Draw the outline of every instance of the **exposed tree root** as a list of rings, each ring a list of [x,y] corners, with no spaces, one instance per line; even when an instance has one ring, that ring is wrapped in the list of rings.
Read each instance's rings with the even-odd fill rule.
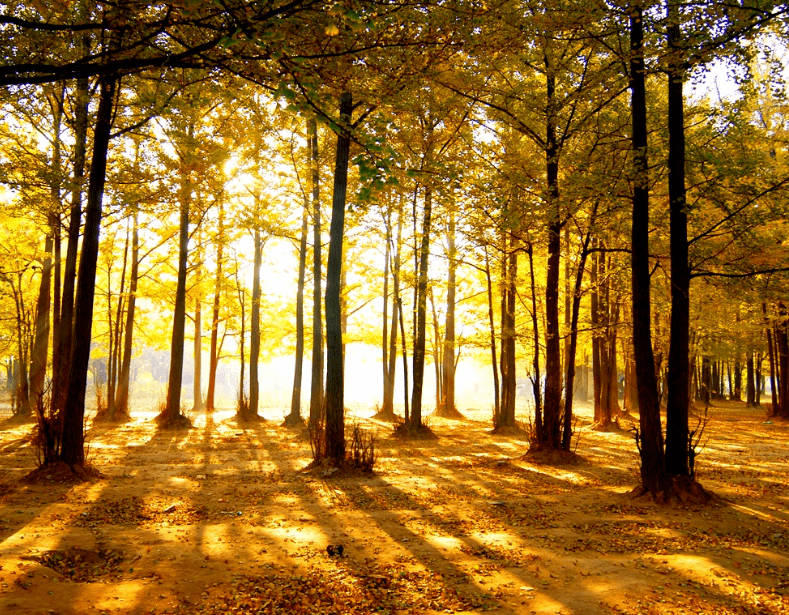
[[[721,497],[706,489],[693,478],[685,476],[675,476],[670,478],[670,485],[667,490],[654,493],[650,492],[642,484],[635,488],[629,494],[632,499],[645,498],[651,498],[656,504],[669,505],[673,504],[702,506],[707,505],[717,505],[725,501]]]
[[[561,449],[537,448],[532,448],[519,459],[538,465],[559,466],[578,465],[584,461],[582,457],[573,452]]]
[[[304,419],[300,415],[288,414],[285,418],[281,426],[288,428],[303,428],[306,424]]]
[[[237,412],[233,417],[236,422],[239,423],[253,424],[266,422],[266,419],[264,417],[257,414],[249,413],[241,413]]]
[[[444,406],[440,406],[430,415],[435,417],[458,420],[464,420],[465,417],[456,407],[450,408]]]
[[[159,429],[166,430],[187,430],[193,428],[191,420],[182,414],[173,415],[173,416],[162,413],[154,417],[154,422],[158,425]]]
[[[388,411],[380,410],[371,418],[375,420],[383,421],[393,423],[403,419],[392,411]]]
[[[93,418],[93,423],[98,423],[121,424],[129,422],[132,420],[129,414],[126,411],[116,410],[113,417],[110,412],[110,411],[103,407]]]
[[[504,425],[495,428],[489,432],[492,435],[508,436],[521,437],[528,437],[528,432],[522,428],[517,425]]]
[[[70,466],[62,461],[58,461],[36,468],[23,477],[21,481],[28,484],[74,484],[81,483],[101,478],[102,474],[96,469],[89,465],[77,466]]]
[[[590,428],[594,431],[606,433],[618,433],[629,434],[629,431],[621,426],[618,421],[620,419],[616,419],[608,424],[593,423]]]
[[[396,438],[408,440],[437,440],[438,436],[427,426],[423,424],[418,429],[414,430],[409,423],[400,423],[394,430],[392,435]]]

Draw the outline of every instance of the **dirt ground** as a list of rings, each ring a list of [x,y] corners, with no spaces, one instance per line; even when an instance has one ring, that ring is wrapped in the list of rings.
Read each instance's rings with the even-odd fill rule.
[[[429,420],[439,439],[405,443],[390,437],[391,425],[358,417],[359,424],[377,432],[380,454],[374,475],[344,476],[302,472],[312,457],[304,432],[280,427],[283,412],[267,412],[268,422],[252,427],[237,426],[230,411],[195,416],[196,427],[188,432],[158,432],[149,413],[135,413],[132,423],[90,429],[90,458],[104,478],[75,486],[45,481],[30,486],[19,480],[37,465],[29,440],[30,425],[0,424],[0,612],[5,614],[324,613],[541,613],[558,614],[637,613],[789,613],[789,427],[739,403],[711,408],[710,439],[697,461],[700,482],[725,500],[705,507],[661,506],[627,495],[637,483],[638,459],[632,435],[626,431],[605,433],[590,430],[590,409],[581,407],[576,465],[540,465],[520,459],[528,447],[522,438],[490,435],[488,412],[466,412],[466,421]],[[343,556],[328,556],[328,545],[343,544]]]

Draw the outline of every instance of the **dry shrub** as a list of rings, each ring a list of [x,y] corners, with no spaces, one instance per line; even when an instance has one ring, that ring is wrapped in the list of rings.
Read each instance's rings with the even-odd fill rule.
[[[358,424],[354,424],[352,430],[352,435],[350,445],[350,449],[347,454],[348,460],[354,468],[367,472],[372,472],[377,459],[376,444],[376,438],[375,434],[362,429]]]
[[[51,406],[51,396],[41,394],[35,399],[36,418],[37,422],[33,432],[32,439],[36,454],[39,467],[50,465],[54,463],[59,459],[62,431],[60,418]]]
[[[308,428],[310,444],[313,458],[313,465],[318,465],[326,458],[325,441],[325,427],[323,421],[317,421],[317,422],[309,424]]]

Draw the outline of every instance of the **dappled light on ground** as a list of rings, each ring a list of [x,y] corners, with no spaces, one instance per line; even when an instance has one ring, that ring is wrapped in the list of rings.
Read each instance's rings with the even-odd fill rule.
[[[430,419],[438,440],[407,441],[390,438],[389,424],[359,417],[360,426],[377,431],[380,454],[374,475],[324,475],[301,471],[310,460],[309,442],[300,431],[280,427],[278,417],[256,425],[237,424],[230,410],[194,415],[192,431],[158,431],[148,414],[136,413],[128,424],[92,428],[90,459],[104,476],[93,482],[67,486],[44,478],[34,485],[19,480],[35,467],[35,454],[26,438],[31,426],[7,425],[0,438],[0,613],[371,613],[623,613],[789,613],[789,520],[786,509],[789,424],[765,421],[762,411],[722,402],[712,412],[709,441],[697,461],[700,482],[724,500],[709,507],[663,507],[628,495],[638,481],[638,456],[630,434],[580,428],[576,464],[530,463],[523,438],[491,435],[486,413],[465,410],[466,421]],[[329,545],[343,544],[343,556],[326,553]],[[589,408],[580,408],[581,420],[590,418]]]

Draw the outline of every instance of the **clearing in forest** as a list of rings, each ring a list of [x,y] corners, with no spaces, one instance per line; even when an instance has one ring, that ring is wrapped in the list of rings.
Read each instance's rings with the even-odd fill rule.
[[[302,472],[310,460],[310,445],[303,432],[280,427],[281,413],[267,412],[268,422],[248,427],[237,424],[229,411],[195,416],[196,429],[178,432],[157,431],[150,413],[135,412],[131,423],[90,429],[90,459],[104,477],[91,483],[65,484],[45,478],[34,485],[20,480],[37,465],[28,426],[3,423],[0,440],[0,612],[6,614],[324,613],[548,613],[552,614],[643,613],[789,613],[789,424],[765,419],[764,411],[721,401],[711,411],[710,438],[697,463],[700,482],[724,500],[708,507],[660,507],[627,494],[638,482],[638,457],[630,432],[593,432],[588,408],[580,408],[577,464],[540,465],[521,459],[528,446],[520,437],[491,436],[487,412],[466,411],[466,420],[430,420],[438,439],[413,442],[391,439],[391,425],[359,417],[362,427],[377,431],[380,454],[374,474],[324,476],[320,471]],[[343,544],[342,556],[329,556],[326,546]]]

